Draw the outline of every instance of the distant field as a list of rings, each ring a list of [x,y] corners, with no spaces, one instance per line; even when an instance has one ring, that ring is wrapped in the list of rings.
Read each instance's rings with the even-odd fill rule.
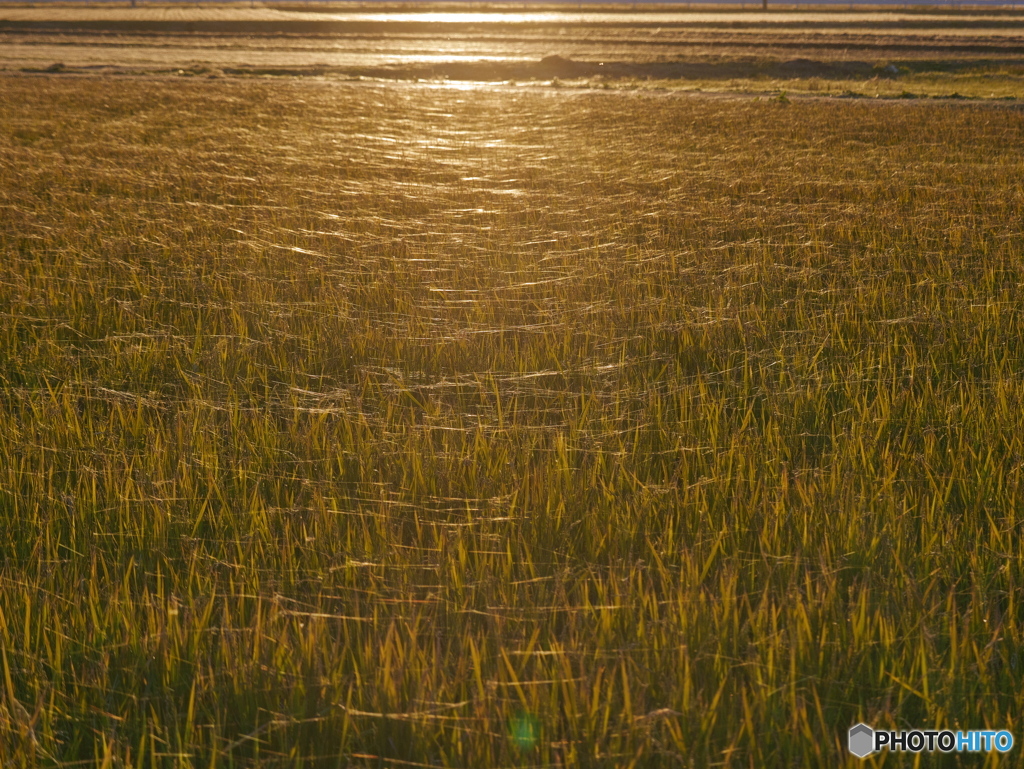
[[[689,11],[676,7],[514,7],[402,6],[286,5],[264,6],[143,5],[47,6],[0,6],[0,71],[62,70],[65,74],[271,76],[492,81],[558,81],[574,85],[635,88],[639,84],[733,92],[775,92],[892,97],[957,96],[976,98],[1024,98],[1024,10],[945,11]]]
[[[717,98],[679,92],[287,78],[102,77],[35,74],[0,77],[0,701],[0,765],[7,767],[875,767],[846,753],[846,730],[859,720],[886,728],[1006,728],[1024,740],[1022,410],[1024,406],[1024,116],[1015,108],[965,103]],[[936,756],[927,765],[982,766],[979,756]],[[1022,765],[1020,744],[998,766]]]

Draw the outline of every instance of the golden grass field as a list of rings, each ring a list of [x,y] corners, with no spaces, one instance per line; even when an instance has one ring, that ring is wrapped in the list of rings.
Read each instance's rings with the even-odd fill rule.
[[[301,69],[272,77],[236,60],[235,71],[136,69],[112,58],[99,70],[10,66],[0,76],[0,729],[0,767],[809,767],[910,765],[912,757],[886,754],[860,761],[847,752],[846,731],[860,720],[880,728],[1005,729],[1024,740],[1022,407],[1024,403],[1024,118],[1016,100],[781,97],[770,78],[756,97],[733,88],[697,93],[686,78],[468,80]],[[921,766],[1021,766],[1020,744],[1006,755],[922,755]],[[935,88],[948,96],[951,64]]]

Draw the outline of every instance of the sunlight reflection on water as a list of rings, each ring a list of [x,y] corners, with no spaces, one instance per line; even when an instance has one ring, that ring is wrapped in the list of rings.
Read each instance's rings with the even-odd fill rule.
[[[914,18],[906,13],[896,12],[852,13],[833,12],[825,13],[804,12],[794,19],[794,15],[775,12],[744,12],[741,16],[735,12],[678,12],[656,11],[641,13],[617,12],[575,12],[553,11],[513,12],[498,11],[484,12],[460,12],[359,12],[314,14],[322,20],[353,22],[385,22],[463,24],[527,24],[540,23],[563,24],[696,24],[719,23],[732,24],[738,21],[746,23],[795,21],[806,22],[830,21],[835,23],[903,21]],[[929,21],[961,18],[931,14]]]
[[[175,6],[118,7],[70,5],[0,8],[0,21],[46,23],[38,28],[0,32],[0,69],[45,69],[58,62],[69,68],[110,67],[198,74],[238,68],[253,74],[338,74],[342,69],[360,77],[552,82],[552,77],[582,77],[587,65],[609,62],[634,68],[608,77],[702,77],[708,68],[659,70],[661,64],[749,61],[754,52],[765,60],[788,60],[880,62],[903,58],[939,60],[996,46],[1000,55],[1019,60],[1024,31],[1019,17],[978,14],[910,13],[904,11],[844,12],[677,11],[501,9],[442,12],[318,7],[301,11],[267,7]],[[118,22],[117,35],[84,34],[77,24]],[[469,90],[483,87],[466,82],[442,87]],[[182,22],[219,26],[181,30]]]
[[[378,57],[384,60],[394,63],[405,63],[409,62],[426,63],[469,62],[489,61],[494,62],[527,60],[525,56],[468,55],[451,53],[439,54],[418,54],[403,54]]]

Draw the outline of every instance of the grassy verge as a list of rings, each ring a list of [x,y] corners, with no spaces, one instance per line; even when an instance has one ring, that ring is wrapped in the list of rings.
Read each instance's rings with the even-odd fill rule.
[[[657,95],[233,81],[102,81],[55,77],[0,80],[0,629],[0,765],[7,766],[833,766],[846,764],[845,731],[859,719],[880,727],[1008,728],[1022,738],[1022,444],[1023,118],[1011,110],[967,106],[681,99]]]

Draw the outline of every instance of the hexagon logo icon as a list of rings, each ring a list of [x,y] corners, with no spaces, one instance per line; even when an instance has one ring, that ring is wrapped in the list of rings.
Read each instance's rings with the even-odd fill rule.
[[[862,723],[859,723],[850,728],[848,735],[848,746],[851,753],[859,758],[864,758],[873,752],[874,744],[874,730],[870,727]]]

